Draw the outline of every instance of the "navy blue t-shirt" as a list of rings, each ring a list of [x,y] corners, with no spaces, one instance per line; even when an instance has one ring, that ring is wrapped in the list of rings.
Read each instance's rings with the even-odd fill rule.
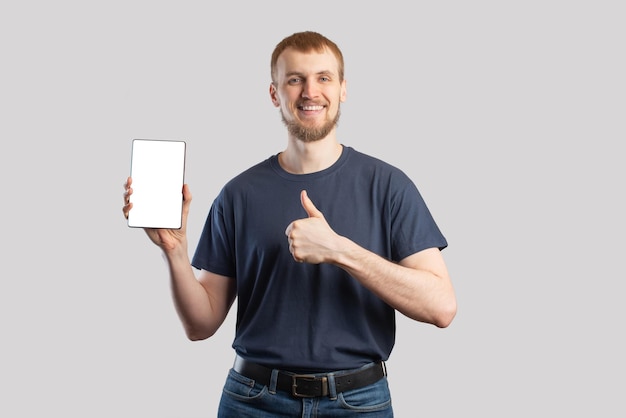
[[[398,261],[421,250],[434,247],[445,248],[447,243],[413,182],[400,170],[380,160],[344,146],[341,158],[329,168],[315,173],[300,175],[290,174],[281,168],[275,155],[238,175],[226,184],[212,205],[192,261],[194,267],[230,277],[237,281],[237,321],[233,348],[245,359],[272,367],[302,371],[326,371],[356,368],[372,361],[387,360],[395,342],[395,311],[340,268],[327,264],[296,263],[289,251],[285,231],[290,222],[308,216],[300,203],[300,192],[304,189],[335,232],[350,239],[365,248],[389,260]]]

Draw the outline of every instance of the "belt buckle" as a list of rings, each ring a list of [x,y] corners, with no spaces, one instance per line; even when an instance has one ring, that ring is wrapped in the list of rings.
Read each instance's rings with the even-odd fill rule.
[[[305,398],[315,397],[319,395],[314,395],[298,393],[298,380],[303,380],[309,382],[321,381],[322,388],[322,392],[320,396],[328,396],[328,379],[326,376],[318,377],[311,375],[303,375],[293,374],[292,377],[292,394],[294,397]]]

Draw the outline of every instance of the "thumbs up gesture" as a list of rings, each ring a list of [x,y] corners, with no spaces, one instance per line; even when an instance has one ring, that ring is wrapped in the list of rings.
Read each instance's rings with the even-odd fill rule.
[[[309,217],[296,220],[290,223],[285,232],[289,243],[289,249],[295,261],[316,264],[326,262],[330,262],[336,253],[339,236],[331,229],[324,216],[315,206],[307,194],[306,190],[303,190],[300,195],[301,203],[306,212]]]

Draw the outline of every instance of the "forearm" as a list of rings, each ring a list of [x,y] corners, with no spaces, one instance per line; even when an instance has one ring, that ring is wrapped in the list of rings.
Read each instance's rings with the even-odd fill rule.
[[[214,334],[221,323],[212,312],[211,298],[206,290],[198,280],[195,275],[185,248],[181,248],[173,251],[164,251],[164,255],[169,267],[171,289],[174,305],[187,335],[190,340],[199,340],[207,338]]]
[[[346,238],[341,237],[338,245],[339,251],[334,252],[334,258],[332,262],[345,270],[353,277],[392,307],[408,317],[418,321],[433,324],[439,327],[445,327],[449,325],[456,313],[456,301],[451,282],[444,264],[437,249],[429,249],[408,258],[399,264],[391,262],[363,248]]]

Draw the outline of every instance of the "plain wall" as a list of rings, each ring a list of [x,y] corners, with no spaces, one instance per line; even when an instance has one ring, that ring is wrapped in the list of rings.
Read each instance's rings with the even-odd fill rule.
[[[444,252],[458,295],[458,318],[444,330],[398,317],[397,344],[387,365],[397,417],[623,416],[624,338],[624,196],[625,82],[623,5],[616,1],[498,1],[380,2],[374,6],[359,2],[173,2],[132,0],[100,2],[58,1],[9,2],[0,7],[1,78],[0,107],[3,240],[0,300],[2,416],[125,417],[214,417],[225,375],[233,360],[234,314],[211,340],[187,342],[172,305],[165,262],[141,230],[128,229],[121,213],[123,184],[129,172],[132,138],[181,139],[187,141],[186,181],[194,194],[188,228],[192,253],[210,205],[222,185],[245,168],[284,149],[286,132],[269,98],[269,59],[274,46],[285,36],[300,30],[316,30],[336,41],[345,53],[348,93],[338,132],[339,141],[398,166],[415,181],[450,244]]]

